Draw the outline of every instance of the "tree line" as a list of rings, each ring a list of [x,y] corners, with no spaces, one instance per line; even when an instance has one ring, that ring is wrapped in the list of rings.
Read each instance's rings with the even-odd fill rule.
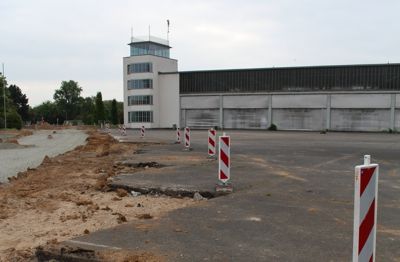
[[[96,96],[84,97],[81,96],[82,88],[76,81],[70,80],[61,82],[61,86],[55,90],[53,97],[53,101],[46,101],[39,105],[32,108],[28,104],[29,99],[18,86],[14,85],[8,86],[5,77],[0,75],[0,128],[4,128],[4,97],[3,95],[5,87],[6,103],[6,108],[7,128],[21,128],[26,123],[34,124],[43,121],[53,124],[63,124],[67,121],[74,123],[82,123],[88,125],[97,124],[101,122],[108,122],[114,124],[118,124],[123,123],[123,103],[115,101],[117,99],[103,101],[101,92],[98,92]]]

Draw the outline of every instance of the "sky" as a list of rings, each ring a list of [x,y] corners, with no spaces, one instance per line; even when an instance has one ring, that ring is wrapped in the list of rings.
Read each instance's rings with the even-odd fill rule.
[[[400,40],[398,16],[400,9],[400,1],[394,0],[373,1],[329,0],[249,0],[245,1],[229,0],[176,1],[160,0],[145,1],[127,0],[0,0],[0,62],[5,63],[5,73],[8,83],[18,85],[28,97],[30,105],[34,106],[53,98],[54,90],[60,87],[62,81],[75,80],[83,89],[82,96],[94,96],[100,90],[105,100],[116,98],[122,102],[123,90],[122,58],[129,55],[129,44],[132,27],[134,36],[147,35],[150,24],[151,35],[166,38],[167,30],[166,20],[170,19],[170,32],[171,58],[177,59],[179,71],[238,68],[377,63],[400,62]]]

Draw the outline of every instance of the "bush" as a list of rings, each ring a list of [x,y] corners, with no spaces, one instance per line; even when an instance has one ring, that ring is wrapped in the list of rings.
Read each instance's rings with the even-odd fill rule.
[[[277,131],[277,126],[276,125],[272,123],[268,129],[268,130],[273,131]]]
[[[18,130],[22,128],[23,123],[21,117],[17,112],[13,110],[7,113],[7,128],[14,128],[18,129]],[[0,119],[3,121],[1,121],[3,124],[2,128],[4,126],[4,119]]]

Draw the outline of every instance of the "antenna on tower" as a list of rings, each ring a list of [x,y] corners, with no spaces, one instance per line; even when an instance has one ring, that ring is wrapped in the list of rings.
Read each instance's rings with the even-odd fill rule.
[[[170,30],[169,32],[170,25],[170,22],[168,18],[167,21],[167,40],[169,45],[169,34]]]
[[[149,24],[148,29],[149,40],[150,42],[150,26]]]
[[[131,44],[133,41],[133,26],[131,26]]]

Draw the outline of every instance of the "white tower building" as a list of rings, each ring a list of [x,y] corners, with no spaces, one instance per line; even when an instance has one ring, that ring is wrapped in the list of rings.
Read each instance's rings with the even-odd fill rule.
[[[170,58],[170,47],[168,41],[155,37],[149,36],[147,37],[132,38],[130,45],[130,57],[123,57],[124,103],[124,124],[129,128],[138,128],[143,125],[147,128],[170,128],[174,125],[179,126],[179,77],[177,65],[177,60]]]

